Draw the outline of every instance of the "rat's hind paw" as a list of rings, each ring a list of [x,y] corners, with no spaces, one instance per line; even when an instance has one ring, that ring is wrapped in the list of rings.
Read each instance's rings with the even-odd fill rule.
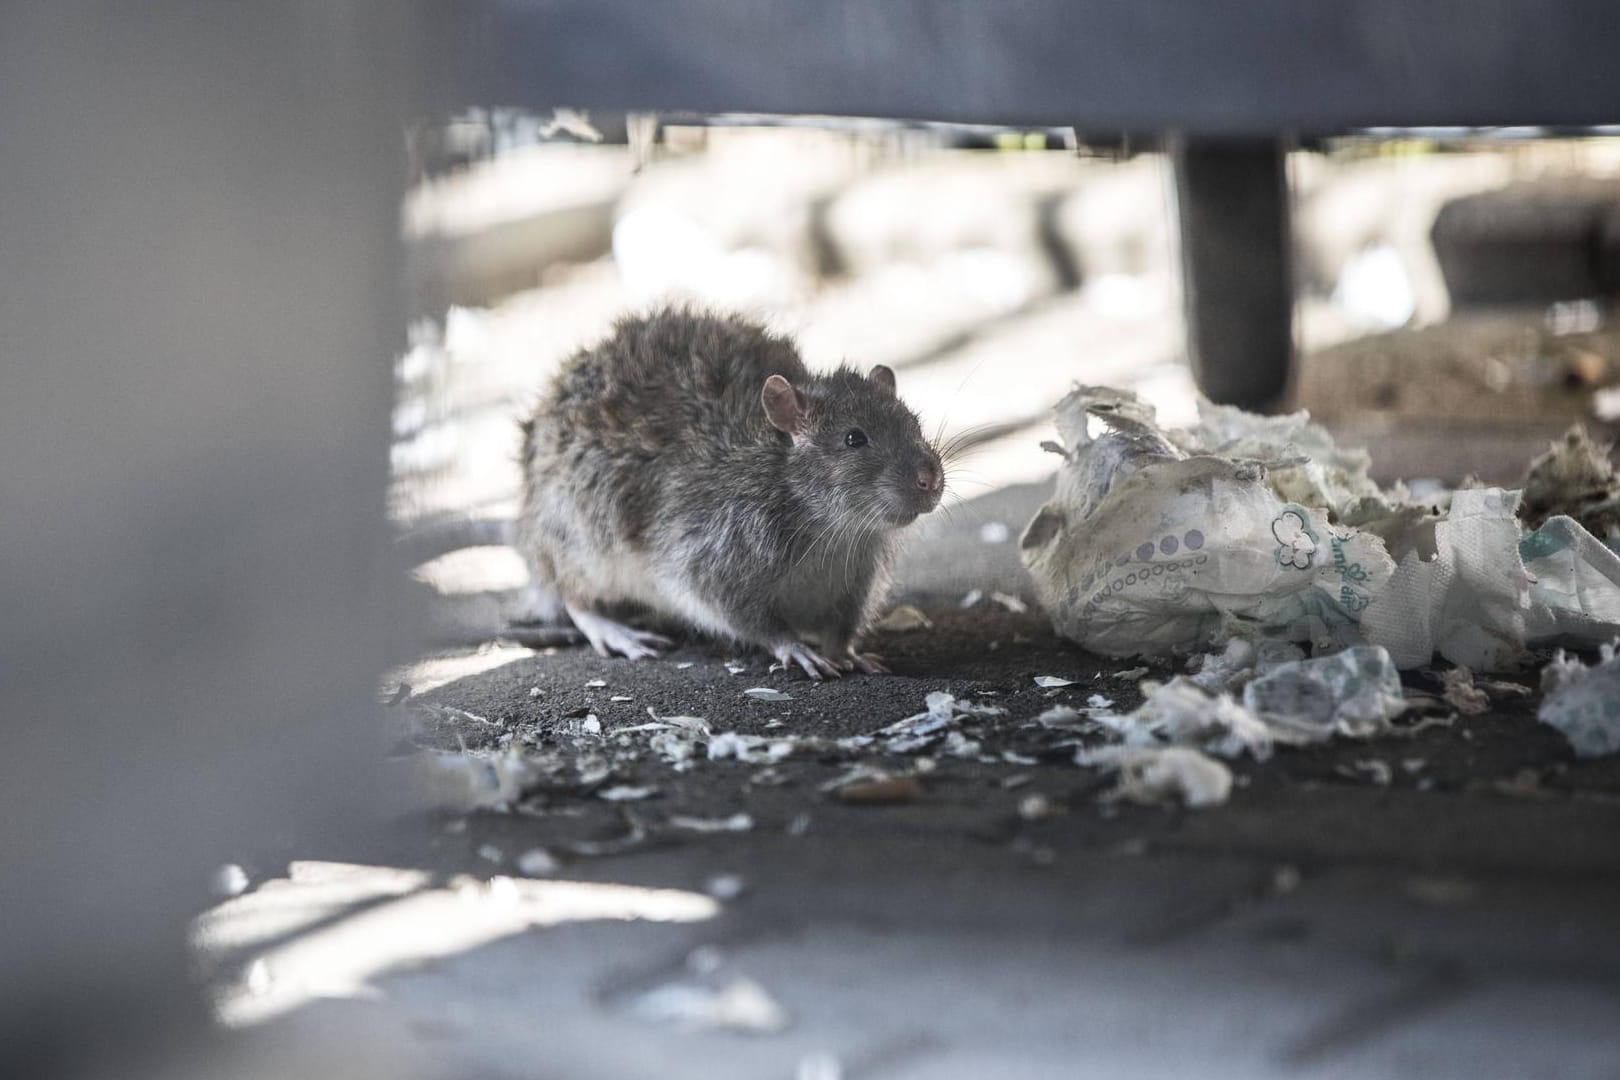
[[[872,653],[860,653],[851,651],[844,663],[856,670],[868,675],[893,674],[879,655]]]
[[[567,609],[570,617],[598,654],[608,656],[617,653],[629,658],[656,657],[658,648],[671,647],[675,642],[658,634],[637,630],[575,605],[568,605]]]
[[[820,654],[801,642],[787,642],[773,647],[773,654],[785,667],[795,663],[801,667],[810,678],[818,681],[826,677],[839,678],[842,673],[836,665]]]

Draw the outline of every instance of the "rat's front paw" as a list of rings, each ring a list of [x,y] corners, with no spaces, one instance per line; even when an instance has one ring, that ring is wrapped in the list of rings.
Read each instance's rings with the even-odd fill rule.
[[[773,647],[772,652],[776,659],[786,667],[796,663],[811,678],[818,681],[828,677],[833,678],[841,677],[842,672],[834,663],[801,642],[788,642]]]

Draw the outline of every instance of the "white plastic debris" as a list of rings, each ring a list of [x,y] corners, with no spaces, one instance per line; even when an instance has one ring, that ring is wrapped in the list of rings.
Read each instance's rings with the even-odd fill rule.
[[[1030,793],[1019,799],[1016,810],[1018,817],[1026,821],[1037,821],[1051,816],[1056,812],[1051,802],[1045,795],[1038,793]]]
[[[1119,770],[1118,785],[1107,797],[1147,804],[1179,802],[1191,809],[1220,805],[1229,799],[1233,776],[1225,765],[1196,750],[1184,747],[1125,747],[1103,748],[1077,753],[1076,764],[1108,766]]]
[[[793,739],[775,739],[732,732],[715,734],[709,739],[707,754],[709,760],[733,759],[750,764],[774,764],[791,755],[797,747]]]
[[[959,607],[963,609],[968,609],[977,605],[984,597],[983,591],[979,589],[973,589],[964,595],[959,603]]]
[[[1042,727],[1054,729],[1071,729],[1087,725],[1089,721],[1076,709],[1067,705],[1056,705],[1037,716],[1035,722]]]
[[[1534,532],[1524,532],[1517,513],[1517,493],[1491,489],[1456,491],[1447,518],[1432,525],[1432,540],[1422,533],[1412,538],[1416,547],[1403,557],[1387,588],[1369,607],[1362,621],[1368,639],[1386,645],[1399,668],[1426,664],[1434,653],[1477,672],[1511,670],[1525,661],[1528,648],[1557,641],[1596,648],[1620,631],[1620,557],[1570,517],[1554,516]],[[1423,551],[1433,548],[1434,556],[1425,562]]]
[[[766,687],[754,687],[744,691],[745,695],[756,700],[768,702],[779,702],[792,700],[792,696],[781,691]]]
[[[234,897],[246,891],[251,883],[248,874],[240,865],[232,863],[222,865],[215,871],[211,883],[211,891],[217,896],[224,898]]]
[[[692,1030],[727,1030],[760,1034],[774,1033],[785,1029],[789,1022],[788,1014],[760,985],[742,976],[733,976],[717,985],[683,981],[666,984],[649,991],[634,999],[631,1006],[633,1012],[644,1019],[677,1025]]]
[[[690,734],[677,731],[661,731],[654,734],[649,741],[649,748],[678,770],[683,770],[690,765],[696,753],[696,741]]]
[[[933,628],[933,621],[922,611],[913,605],[899,605],[873,624],[873,628],[880,631],[897,632]]]
[[[707,720],[701,717],[685,715],[659,715],[651,706],[646,711],[653,721],[653,725],[645,725],[643,729],[660,728],[673,728],[688,732],[706,736],[710,730]],[[619,729],[623,730],[641,730],[639,729]]]
[[[1059,688],[1074,685],[1076,681],[1060,677],[1047,675],[1041,675],[1034,678],[1035,683],[1040,687],[1045,688]]]
[[[1389,786],[1393,778],[1393,771],[1389,763],[1380,759],[1365,759],[1352,762],[1351,768],[1355,774],[1364,778],[1376,786]]]
[[[1601,649],[1599,662],[1589,668],[1579,658],[1567,656],[1561,649],[1542,673],[1541,685],[1545,697],[1538,710],[1538,719],[1558,729],[1568,740],[1578,756],[1593,757],[1620,751],[1620,664],[1615,645],[1604,645]]]
[[[1522,528],[1515,514],[1516,496],[1498,489],[1474,489],[1455,492],[1447,518],[1432,525],[1433,556],[1425,559],[1423,551],[1432,542],[1426,537],[1402,558],[1384,590],[1368,606],[1362,621],[1368,638],[1385,646],[1402,669],[1427,664],[1436,652],[1456,664],[1479,670],[1506,670],[1519,664],[1527,637],[1527,592],[1530,583],[1518,554]]]
[[[997,591],[990,594],[992,601],[1014,614],[1023,614],[1028,612],[1028,606],[1019,596]]]
[[[754,828],[754,820],[751,815],[745,812],[738,812],[722,818],[703,818],[685,815],[671,815],[668,819],[668,824],[672,827],[702,833],[746,832]]]
[[[599,789],[596,793],[596,797],[604,801],[615,802],[640,801],[651,797],[657,793],[657,788],[648,786],[617,785]]]
[[[1536,644],[1564,641],[1595,647],[1620,632],[1620,556],[1570,516],[1552,516],[1528,534],[1519,518],[1519,493],[1492,488],[1454,491],[1446,508],[1404,501],[1404,489],[1384,493],[1366,476],[1366,454],[1341,450],[1304,414],[1266,418],[1204,403],[1199,426],[1181,433],[1160,429],[1152,409],[1127,392],[1080,386],[1057,406],[1056,421],[1064,442],[1057,492],[1026,528],[1019,547],[1057,631],[1095,652],[1111,655],[1163,655],[1207,649],[1237,637],[1309,642],[1322,651],[1364,643],[1384,646],[1398,669],[1424,666],[1436,655],[1476,671],[1512,670]],[[1579,506],[1585,520],[1610,508],[1601,500]]]
[[[961,732],[953,730],[947,733],[943,746],[943,751],[951,756],[968,759],[977,758],[982,752],[982,743],[977,740],[970,739]]]
[[[1264,723],[1226,693],[1211,693],[1185,677],[1179,676],[1164,684],[1153,687],[1139,709],[1124,715],[1093,709],[1091,718],[1118,733],[1126,747],[1159,747],[1168,745],[1197,748],[1220,757],[1236,757],[1246,753],[1261,761],[1270,755],[1273,735]]]
[[[586,688],[605,688],[607,685],[606,681],[602,679],[593,679],[584,684]]]
[[[733,873],[712,875],[705,883],[704,890],[712,898],[723,901],[737,900],[746,890],[746,882],[741,876]]]
[[[1243,687],[1243,705],[1265,722],[1277,741],[1297,744],[1322,740],[1338,733],[1353,737],[1367,737],[1387,731],[1391,721],[1405,710],[1406,704],[1398,673],[1387,652],[1378,646],[1357,646],[1326,657],[1278,664]]]
[[[925,696],[925,711],[887,725],[878,734],[883,740],[884,747],[889,753],[910,754],[922,749],[944,736],[947,730],[966,718],[980,718],[1004,715],[1005,710],[999,707],[960,699],[946,691],[934,691]]]
[[[532,848],[521,853],[515,861],[515,866],[519,873],[526,877],[548,877],[558,872],[560,865],[555,857],[544,848]]]
[[[1356,643],[1360,614],[1394,567],[1380,539],[1330,522],[1327,510],[1377,492],[1365,478],[1365,460],[1338,455],[1319,465],[1305,456],[1304,445],[1323,451],[1332,445],[1300,415],[1266,419],[1206,406],[1205,425],[1178,445],[1156,426],[1152,409],[1127,392],[1079,386],[1056,407],[1056,423],[1067,448],[1055,497],[1040,510],[1021,538],[1021,555],[1059,632],[1092,651],[1114,656],[1161,655],[1207,647],[1228,637],[1232,626],[1327,646]],[[1095,439],[1088,428],[1094,417],[1107,429]]]

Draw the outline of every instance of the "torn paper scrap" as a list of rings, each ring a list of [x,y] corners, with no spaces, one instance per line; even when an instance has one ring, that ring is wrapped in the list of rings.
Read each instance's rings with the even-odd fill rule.
[[[1613,644],[1601,648],[1599,663],[1588,667],[1579,658],[1567,656],[1561,649],[1542,672],[1541,686],[1545,697],[1538,710],[1538,719],[1558,729],[1568,740],[1578,756],[1593,757],[1620,751],[1620,659]]]

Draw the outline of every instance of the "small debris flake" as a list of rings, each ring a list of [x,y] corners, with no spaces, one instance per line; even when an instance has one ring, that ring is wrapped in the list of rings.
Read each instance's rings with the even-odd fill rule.
[[[922,794],[922,788],[916,778],[911,776],[901,776],[857,781],[843,786],[836,790],[838,798],[845,802],[862,805],[881,805],[914,802]]]
[[[932,629],[933,625],[932,620],[920,609],[911,605],[899,605],[873,624],[873,628],[880,631],[895,632]]]
[[[656,794],[657,789],[649,786],[617,785],[601,789],[596,792],[597,798],[605,801],[614,802],[637,801],[646,799]]]

